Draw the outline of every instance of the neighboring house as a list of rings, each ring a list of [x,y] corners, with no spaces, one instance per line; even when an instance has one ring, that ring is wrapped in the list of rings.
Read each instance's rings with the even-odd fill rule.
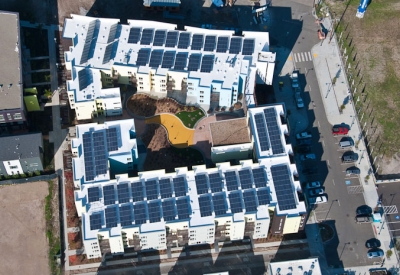
[[[306,259],[302,259],[289,261],[273,262],[269,262],[268,270],[267,274],[272,275],[281,275],[288,274],[297,275],[295,274],[302,275],[307,274],[318,275],[322,275],[320,264],[318,258],[310,258]]]
[[[216,163],[234,160],[239,160],[252,159],[253,155],[253,143],[250,138],[250,130],[248,124],[248,118],[238,118],[236,119],[231,119],[214,122],[209,124],[211,139],[211,158],[214,163]]]
[[[101,89],[105,90],[119,84],[132,85],[140,92],[161,98],[171,96],[188,105],[197,105],[206,110],[220,106],[228,108],[242,99],[248,107],[255,106],[254,88],[256,83],[272,85],[276,54],[269,51],[270,45],[268,33],[243,31],[242,36],[235,36],[234,31],[205,29],[186,26],[184,31],[176,30],[176,25],[161,22],[138,20],[128,20],[128,25],[120,24],[118,19],[95,18],[77,15],[73,15],[64,21],[63,38],[72,38],[73,46],[65,54],[66,68],[72,71],[72,80],[68,81],[68,90],[71,108],[83,103],[86,115],[81,114],[81,106],[77,111],[79,120],[95,115],[98,110],[95,103],[101,93]]]
[[[0,33],[1,37],[0,42],[0,131],[9,131],[18,130],[24,127],[26,119],[24,111],[23,95],[22,76],[21,51],[21,33],[19,21],[19,14],[6,11],[0,11]]]
[[[43,171],[43,148],[42,133],[30,133],[32,134],[27,134],[11,136],[6,136],[0,137],[0,144],[2,145],[0,153],[0,175],[5,176],[10,176],[20,174],[26,174],[30,172]]]

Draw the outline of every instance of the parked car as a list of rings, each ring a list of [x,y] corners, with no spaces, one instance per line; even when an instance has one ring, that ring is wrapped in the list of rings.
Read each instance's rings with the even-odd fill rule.
[[[373,221],[372,217],[369,215],[357,215],[355,219],[356,222],[360,224],[361,223],[372,223]]]
[[[352,138],[350,137],[344,137],[340,140],[339,145],[339,147],[342,149],[346,149],[352,147],[354,144],[354,142]]]
[[[302,139],[297,141],[297,145],[301,146],[304,145],[310,145],[312,144],[312,140],[310,139]]]
[[[346,175],[359,175],[360,173],[360,169],[358,167],[352,166],[354,167],[347,168],[346,173]]]
[[[312,148],[311,146],[300,146],[297,148],[297,152],[300,153],[304,154],[309,153],[311,152]]]
[[[358,215],[371,215],[372,213],[372,208],[367,205],[362,205],[357,208],[356,213]]]
[[[322,196],[312,197],[308,199],[310,205],[311,204],[317,204],[326,203],[328,200],[326,195],[320,195]]]
[[[335,125],[335,127],[334,125],[332,129],[332,133],[334,136],[341,135],[347,135],[349,130],[347,127]]]
[[[315,188],[317,189],[313,189],[309,190],[309,195],[311,196],[315,196],[324,194],[324,190],[321,188]]]
[[[299,87],[299,78],[298,80],[299,75],[298,71],[293,71],[291,76],[292,82],[292,88],[294,88],[295,89]]]
[[[304,107],[304,103],[302,98],[300,92],[295,92],[295,99],[297,108],[302,108]]]
[[[318,181],[314,181],[316,182],[310,182],[306,184],[306,188],[308,188],[308,189],[321,187],[321,183]]]
[[[302,173],[305,175],[309,175],[316,174],[317,172],[317,168],[306,168],[302,170]]]
[[[301,139],[305,139],[312,138],[312,134],[309,132],[301,132],[303,133],[299,133],[296,135],[296,139],[300,140]]]
[[[383,257],[384,255],[384,253],[382,249],[373,249],[369,251],[368,250],[367,257],[370,258]]]
[[[308,160],[312,160],[316,159],[316,155],[314,154],[304,154],[300,156],[300,159],[303,161]]]
[[[366,247],[371,249],[374,248],[379,248],[381,246],[381,242],[377,239],[376,238],[372,238],[372,239],[367,240],[366,245]]]
[[[349,151],[345,152],[342,156],[342,162],[345,163],[349,163],[356,162],[358,159],[358,154],[357,154],[352,151]]]

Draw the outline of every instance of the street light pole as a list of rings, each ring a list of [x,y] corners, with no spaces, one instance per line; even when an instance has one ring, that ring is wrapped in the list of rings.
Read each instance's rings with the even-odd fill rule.
[[[325,97],[326,98],[327,98],[330,91],[330,89],[332,85],[332,83],[326,83],[326,85],[330,85],[328,87],[327,93]]]

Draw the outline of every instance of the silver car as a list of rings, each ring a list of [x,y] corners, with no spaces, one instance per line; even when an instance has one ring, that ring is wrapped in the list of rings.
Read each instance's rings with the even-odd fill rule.
[[[376,249],[368,251],[367,256],[368,258],[372,258],[383,257],[384,255],[384,254],[383,250],[379,249]]]

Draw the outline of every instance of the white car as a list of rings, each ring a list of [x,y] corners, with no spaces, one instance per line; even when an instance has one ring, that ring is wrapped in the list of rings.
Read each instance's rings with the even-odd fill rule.
[[[297,71],[293,71],[291,78],[292,80],[292,88],[298,88],[299,86],[298,76],[298,72]]]
[[[324,190],[321,188],[315,188],[317,189],[313,189],[309,190],[309,195],[311,196],[315,196],[324,194]]]
[[[322,195],[317,197],[312,197],[308,199],[309,203],[312,204],[317,204],[326,203],[328,200],[326,195]]]
[[[312,134],[309,132],[304,132],[300,133],[296,135],[296,139],[303,139],[312,138]]]
[[[308,188],[308,189],[321,187],[321,183],[318,181],[314,182],[310,182],[306,184],[306,188]]]
[[[301,97],[300,92],[296,92],[295,95],[295,99],[297,108],[302,108],[304,107],[304,103],[302,98]]]
[[[316,159],[316,158],[315,154],[304,154],[300,156],[300,159],[303,161],[308,160],[312,160]]]

